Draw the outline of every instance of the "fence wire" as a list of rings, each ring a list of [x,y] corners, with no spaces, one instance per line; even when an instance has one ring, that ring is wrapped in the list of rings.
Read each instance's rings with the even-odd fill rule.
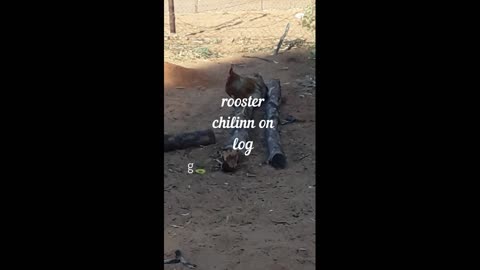
[[[174,0],[175,13],[188,13],[211,12],[225,12],[248,11],[257,11],[280,10],[299,8],[303,8],[310,4],[314,4],[316,0]],[[164,10],[165,14],[168,14],[168,1],[164,0]]]
[[[168,1],[165,1],[164,26],[165,54],[166,58],[210,58],[227,56],[231,54],[251,52],[271,52],[284,32],[286,25],[290,24],[285,46],[290,46],[295,42],[297,46],[314,42],[314,32],[302,26],[301,16],[307,7],[316,2],[312,0],[174,0],[176,34],[170,34]]]

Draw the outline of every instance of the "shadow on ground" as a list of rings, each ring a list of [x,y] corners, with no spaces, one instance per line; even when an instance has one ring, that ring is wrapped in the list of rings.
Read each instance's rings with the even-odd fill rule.
[[[164,215],[165,257],[171,257],[175,249],[180,249],[187,260],[197,265],[197,269],[263,270],[296,269],[315,269],[315,112],[316,89],[308,87],[309,78],[315,75],[315,60],[309,59],[310,53],[299,49],[286,52],[277,56],[255,55],[259,57],[277,61],[278,63],[269,62],[255,58],[234,57],[226,59],[218,59],[181,65],[188,69],[188,76],[183,76],[179,70],[166,75],[166,82],[173,82],[164,91],[165,132],[174,134],[211,128],[212,121],[222,116],[230,115],[232,108],[221,108],[221,99],[229,96],[223,91],[230,65],[234,63],[236,72],[244,76],[259,72],[265,80],[280,79],[282,86],[282,95],[286,97],[286,103],[280,107],[280,119],[290,115],[300,120],[280,127],[282,143],[288,162],[287,169],[277,170],[263,163],[266,157],[263,139],[263,129],[252,129],[251,135],[255,145],[251,155],[242,159],[240,169],[233,173],[225,173],[214,169],[217,163],[213,158],[226,140],[228,130],[215,129],[217,143],[213,145],[170,152],[165,153],[164,176]],[[187,163],[194,163],[195,167],[205,168],[206,174],[187,174]],[[166,265],[165,269],[181,269],[180,265]],[[256,122],[263,117],[259,110],[255,116]],[[190,83],[200,78],[200,83]]]

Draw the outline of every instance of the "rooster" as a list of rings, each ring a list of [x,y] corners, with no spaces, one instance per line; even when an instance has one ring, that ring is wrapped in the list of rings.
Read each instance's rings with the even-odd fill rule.
[[[247,98],[253,94],[257,90],[259,90],[261,94],[261,98],[265,98],[266,94],[267,88],[265,84],[261,75],[257,73],[252,76],[254,77],[247,77],[241,76],[237,74],[233,71],[233,63],[229,71],[229,76],[225,88],[226,93],[231,97],[236,99],[239,98],[244,99],[242,98]],[[244,115],[245,110],[245,106],[242,111]]]

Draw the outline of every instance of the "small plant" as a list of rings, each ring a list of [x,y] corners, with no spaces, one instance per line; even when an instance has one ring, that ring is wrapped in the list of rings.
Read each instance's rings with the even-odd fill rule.
[[[316,51],[314,46],[312,49],[311,47],[310,54],[310,58],[312,59],[316,59]]]
[[[310,4],[312,5],[307,6],[304,12],[304,16],[302,19],[302,26],[310,31],[312,31],[314,36],[315,36],[316,25],[315,4]],[[313,44],[313,45],[310,49],[310,58],[312,59],[316,59],[316,51],[315,44]]]
[[[216,54],[212,52],[209,48],[205,47],[198,47],[200,48],[195,48],[193,51],[195,55],[199,58],[208,58],[215,57]]]
[[[307,6],[304,12],[304,15],[302,19],[302,26],[311,31],[315,32],[316,22],[315,8],[315,4],[312,4]]]

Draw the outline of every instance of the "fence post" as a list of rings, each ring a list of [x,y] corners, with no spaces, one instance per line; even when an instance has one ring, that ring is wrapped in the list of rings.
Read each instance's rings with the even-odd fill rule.
[[[175,0],[168,0],[169,8],[169,19],[170,29],[170,33],[176,33],[175,22],[174,2],[174,1]]]
[[[198,13],[198,4],[199,0],[195,0],[194,7],[194,12],[197,13]]]
[[[261,1],[261,10],[262,12],[264,8],[263,7],[263,0],[259,0]]]

